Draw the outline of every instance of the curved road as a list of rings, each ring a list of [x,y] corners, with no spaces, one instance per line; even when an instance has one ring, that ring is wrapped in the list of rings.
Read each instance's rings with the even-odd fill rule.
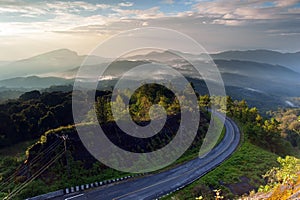
[[[145,200],[158,198],[173,191],[178,190],[196,180],[219,165],[234,152],[238,145],[240,140],[240,132],[236,124],[230,119],[226,117],[225,123],[226,133],[222,141],[211,151],[204,157],[195,159],[173,169],[160,173],[146,176],[138,179],[132,180],[109,186],[105,186],[97,188],[91,191],[70,194],[62,197],[56,198],[58,200],[79,200],[83,199],[104,200],[114,199],[115,200],[130,200],[134,199]],[[216,113],[219,118],[223,117],[223,115]]]

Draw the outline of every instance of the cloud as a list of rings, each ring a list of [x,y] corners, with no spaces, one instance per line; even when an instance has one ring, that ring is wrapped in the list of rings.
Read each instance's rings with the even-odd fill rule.
[[[162,0],[161,3],[165,4],[169,4],[170,5],[175,3],[174,0]]]
[[[293,18],[290,14],[289,10],[298,3],[300,2],[299,0],[275,0],[277,1],[261,0],[262,1],[254,0],[245,1],[237,0],[221,0],[217,1],[207,1],[198,3],[194,7],[195,11],[200,15],[201,15],[213,18],[219,18],[216,20],[219,24],[230,25],[240,25],[245,24],[248,22],[252,23],[256,22],[260,23],[260,20],[284,19],[288,20]]]
[[[62,44],[57,43],[55,47],[58,46],[70,48],[75,47],[77,51],[83,51],[80,47],[87,49],[100,39],[107,37],[125,30],[146,26],[153,26],[174,29],[187,34],[194,38],[211,51],[217,51],[221,49],[249,49],[253,48],[288,49],[299,49],[300,17],[300,10],[299,6],[300,0],[228,0],[191,0],[173,4],[174,9],[166,9],[167,5],[151,6],[145,4],[141,7],[137,1],[133,4],[129,0],[120,1],[116,4],[107,4],[88,1],[40,1],[36,2],[17,0],[1,0],[0,5],[0,14],[1,18],[0,27],[0,37],[5,38],[10,37],[10,40],[3,39],[0,45],[1,49],[7,49],[7,44],[14,48],[23,40],[29,38],[50,45],[49,41],[62,41]],[[90,43],[80,45],[79,41],[83,42],[86,37]],[[172,1],[164,1],[164,3],[175,3]],[[72,41],[67,41],[66,38],[72,38]],[[159,4],[163,0],[158,0]]]
[[[132,7],[134,4],[131,2],[124,2],[117,4],[121,7]]]
[[[99,9],[106,9],[111,8],[111,5],[107,4],[93,4],[82,1],[75,1],[71,2],[67,1],[54,1],[50,3],[46,3],[46,8],[47,6],[48,10],[52,10],[56,11],[58,10],[62,10],[66,12],[70,12],[89,11],[95,11]]]
[[[1,14],[10,13],[24,13],[34,15],[40,15],[53,14],[53,12],[61,11],[68,12],[90,11],[95,11],[99,9],[107,9],[112,7],[111,5],[107,4],[93,4],[82,1],[53,1],[49,3],[45,2],[40,2],[34,3],[12,0],[5,0],[0,2],[1,7],[0,8],[0,12]]]
[[[161,12],[159,7],[152,7],[144,9],[128,9],[135,5],[131,2],[122,2],[116,5],[114,4],[108,4],[90,3],[83,1],[52,1],[31,3],[27,1],[15,0],[4,0],[0,2],[0,15],[9,16],[9,22],[1,21],[3,22],[1,35],[9,34],[13,34],[17,35],[22,33],[43,32],[69,33],[87,33],[91,29],[77,31],[76,27],[88,27],[91,25],[106,25],[106,30],[111,23],[122,22],[127,22],[133,19],[145,19],[143,20],[158,18],[166,16]],[[137,25],[144,24],[145,27],[149,22],[143,21]],[[91,34],[96,33],[92,29]]]
[[[148,22],[144,22],[143,21],[142,26],[148,26],[150,24]]]
[[[119,6],[115,5],[115,6],[107,4],[94,4],[81,1],[60,1],[42,2],[33,4],[33,3],[14,0],[5,0],[0,2],[0,15],[9,16],[9,21],[3,21],[0,23],[2,31],[0,35],[17,35],[29,33],[53,32],[70,33],[76,33],[80,32],[75,27],[94,25],[94,24],[101,25],[108,24],[111,22],[120,20],[120,13],[116,13],[108,12],[104,15],[99,14],[105,9],[110,10],[114,8],[122,10]],[[123,6],[129,6],[130,2],[126,2]],[[83,32],[88,33],[88,31],[80,30]],[[24,20],[25,17],[29,20]]]
[[[276,6],[281,7],[290,7],[294,5],[295,5],[300,2],[299,0],[277,0],[276,2],[275,0]]]
[[[19,14],[17,13],[24,15],[22,14],[26,14],[34,16],[38,16],[43,15],[47,13],[47,10],[41,6],[39,5],[35,5],[35,6],[28,4],[18,4],[10,2],[6,2],[6,5],[3,1],[0,5],[1,5],[0,10],[0,14]]]
[[[242,25],[243,23],[242,21],[231,19],[225,19],[227,20],[223,19],[216,19],[215,21],[214,19],[212,23],[214,24],[218,24],[232,26]]]
[[[118,13],[121,18],[122,19],[126,19],[130,18],[137,19],[151,19],[164,17],[166,15],[162,12],[161,12],[159,7],[153,7],[151,8],[142,10],[140,9],[119,9],[121,8],[112,9],[117,13]]]

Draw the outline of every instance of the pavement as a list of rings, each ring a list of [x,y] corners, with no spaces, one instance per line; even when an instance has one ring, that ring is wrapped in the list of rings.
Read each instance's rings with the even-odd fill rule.
[[[226,117],[224,126],[225,124],[226,131],[223,140],[205,156],[201,158],[197,158],[174,168],[160,173],[148,175],[140,178],[117,183],[117,184],[99,187],[92,190],[74,193],[55,198],[55,200],[84,200],[88,199],[95,200],[108,200],[112,199],[117,200],[145,200],[156,199],[172,192],[179,190],[198,179],[219,165],[229,157],[236,149],[239,144],[240,138],[240,132],[236,124],[230,119]],[[218,118],[225,117],[221,114],[217,113]]]

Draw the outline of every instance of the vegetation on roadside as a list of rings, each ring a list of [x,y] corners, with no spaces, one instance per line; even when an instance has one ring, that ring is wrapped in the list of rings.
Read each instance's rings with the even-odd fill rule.
[[[1,191],[3,196],[28,182],[35,173],[46,166],[48,169],[41,174],[38,179],[34,180],[25,187],[14,199],[21,199],[70,186],[119,177],[128,174],[111,169],[95,160],[84,147],[80,141],[74,125],[61,126],[47,131],[41,135],[39,140],[28,148],[26,152],[27,158],[25,162],[19,162],[13,167],[11,171],[1,171],[2,181],[5,185]],[[111,107],[113,103],[118,108],[124,106],[124,101],[130,97],[123,93],[119,93],[114,99],[109,91],[96,91],[95,104],[97,119],[93,118],[90,112],[84,113],[83,117],[85,118],[81,126],[86,127],[93,126],[95,122],[99,121],[104,130],[108,130],[110,138],[133,151],[150,148],[150,150],[166,143],[177,133],[177,123],[180,123],[180,119],[177,119],[178,113],[183,109],[179,105],[177,97],[167,89],[156,84],[152,84],[139,88],[133,95],[130,100],[130,105],[127,109],[136,123],[141,123],[145,124],[149,123],[150,118],[149,111],[152,104],[157,104],[163,107],[167,113],[166,130],[158,141],[154,140],[153,145],[149,147],[149,143],[130,141],[133,139],[122,139],[121,132],[116,129],[115,120],[122,120],[124,116],[124,109],[116,110],[116,119],[112,117]],[[178,163],[186,161],[197,156],[195,149],[201,142],[206,129],[209,116],[203,112],[199,126],[199,130],[195,140],[188,151]],[[41,94],[37,92],[32,92],[23,94],[22,99],[17,100],[14,104],[29,104],[33,101],[40,101],[45,95],[49,96],[51,94]],[[61,93],[61,101],[56,102],[60,104],[61,102],[70,103],[69,95],[66,93]],[[66,151],[64,151],[63,139],[64,135],[68,137]],[[47,164],[56,156],[61,156],[51,166]],[[79,104],[83,103],[86,98],[92,98],[88,95],[82,95],[82,102],[74,102]],[[183,91],[187,95],[193,91],[187,89]],[[183,99],[184,105],[188,108],[189,102]],[[48,101],[52,103],[52,107],[57,107],[52,99]],[[160,117],[153,112],[150,117]],[[52,115],[51,119],[55,119],[57,115]],[[52,121],[46,120],[49,124],[53,125]],[[7,179],[13,177],[7,185]],[[185,94],[179,94],[180,99],[181,97]],[[3,106],[9,107],[7,103]],[[20,166],[21,171],[16,168]],[[43,187],[46,185],[50,185],[50,187]],[[3,163],[4,168],[7,163]],[[37,94],[37,97],[32,97]],[[65,94],[67,98],[64,99]],[[113,99],[112,103],[109,102]]]
[[[268,184],[260,186],[258,192],[251,192],[249,196],[244,196],[243,199],[261,199],[276,200],[281,199],[279,200],[298,199],[300,192],[300,160],[294,157],[288,156],[284,158],[278,157],[277,161],[279,165],[278,167],[274,167],[271,169],[263,176]]]
[[[270,170],[278,169],[277,159],[282,160],[279,156],[293,155],[298,156],[300,155],[290,142],[283,137],[281,137],[283,129],[280,127],[279,118],[264,118],[261,116],[256,108],[249,108],[245,101],[234,101],[229,97],[224,98],[220,97],[211,97],[210,101],[217,102],[220,111],[226,111],[227,115],[234,119],[239,124],[244,136],[244,141],[236,152],[227,160],[218,167],[197,181],[188,186],[182,190],[175,193],[165,198],[166,199],[194,199],[201,196],[204,199],[215,199],[213,189],[221,189],[225,199],[229,199],[240,196],[253,190],[257,190],[260,185],[265,185],[266,177],[262,176]],[[294,168],[292,168],[293,174],[299,172]],[[292,173],[288,173],[290,177]]]
[[[111,169],[96,161],[86,150],[80,141],[73,122],[71,115],[68,111],[71,105],[70,93],[55,93],[52,99],[50,93],[41,94],[36,92],[26,93],[18,100],[1,105],[8,114],[0,115],[8,123],[1,126],[5,130],[10,128],[6,125],[17,120],[14,129],[19,130],[18,134],[23,134],[21,140],[32,142],[34,138],[39,138],[38,142],[28,148],[26,152],[26,159],[25,164],[22,156],[2,158],[0,162],[1,178],[1,185],[13,174],[13,179],[1,189],[0,196],[4,196],[26,182],[41,167],[57,155],[61,156],[35,180],[27,185],[14,199],[20,199],[75,185],[119,177],[128,174]],[[223,197],[228,198],[247,192],[251,189],[255,189],[264,184],[265,179],[261,176],[273,167],[279,166],[276,161],[277,156],[298,155],[294,148],[299,144],[290,144],[288,137],[283,137],[280,121],[280,117],[268,118],[262,117],[256,108],[249,108],[245,101],[235,101],[228,97],[221,97],[204,95],[198,97],[198,101],[202,115],[197,136],[191,146],[172,166],[182,163],[197,157],[205,133],[208,127],[209,115],[208,109],[212,104],[217,105],[218,111],[225,112],[239,124],[244,136],[243,142],[237,152],[220,166],[199,180],[173,196],[180,199],[192,199],[198,196],[203,196],[206,200],[214,197],[213,189],[221,189]],[[140,88],[130,97],[130,91],[120,92],[112,98],[110,91],[97,91],[95,97],[81,94],[82,99],[74,103],[80,105],[88,98],[95,98],[96,119],[91,111],[83,114],[83,121],[82,126],[93,126],[95,122],[99,122],[109,133],[109,137],[126,149],[127,148],[131,151],[154,150],[167,143],[174,137],[180,120],[178,116],[182,109],[179,105],[177,96],[167,89],[156,84],[152,84]],[[160,118],[159,113],[149,113],[152,104],[157,104],[164,108],[168,117],[166,122],[168,130],[162,135],[162,139],[150,141],[151,145],[146,142],[137,142],[133,140],[124,138],[116,128],[115,120],[124,120],[125,112],[123,108],[127,99],[131,103],[125,110],[129,112],[132,118],[137,124],[148,125],[151,117]],[[1,136],[4,140],[11,141],[11,146],[20,140],[14,140],[16,135],[8,136],[7,132]],[[193,92],[186,88],[181,96],[188,95]],[[66,151],[63,144],[64,136],[68,136]],[[113,119],[111,110],[112,105],[117,109]],[[243,183],[247,185],[242,190],[234,191]],[[8,143],[3,143],[1,152],[6,152],[9,147],[3,148]],[[25,171],[15,170],[20,166],[26,169]],[[190,102],[184,101],[184,106],[188,107]],[[220,124],[218,120],[214,118],[215,124]],[[46,132],[33,132],[38,129]],[[288,131],[299,130],[294,127]],[[30,172],[26,167],[30,165]],[[18,122],[19,116],[23,119]],[[223,130],[221,138],[225,135]],[[297,138],[298,134],[291,136]],[[133,148],[130,144],[135,144]],[[37,163],[36,158],[40,159]],[[50,109],[51,113],[46,111]]]
[[[284,157],[286,158],[277,157],[279,158],[277,160],[280,165],[280,167],[274,167],[266,173],[266,174],[262,176],[267,179],[267,184],[263,186],[262,185],[259,189],[260,193],[262,191],[267,192],[281,185],[287,185],[292,186],[296,183],[298,176],[299,171],[300,173],[300,160],[294,157],[288,156]]]
[[[229,159],[224,162],[218,167],[207,174],[198,180],[179,191],[165,198],[166,199],[176,199],[180,200],[191,199],[201,196],[205,199],[214,199],[214,189],[221,189],[223,195],[225,199],[231,199],[240,195],[244,194],[245,190],[242,189],[251,190],[257,188],[265,182],[261,175],[268,171],[273,166],[277,166],[276,159],[278,156],[254,145],[249,142],[244,142],[241,146]],[[233,194],[231,190],[232,188],[236,192],[240,192],[240,194]]]

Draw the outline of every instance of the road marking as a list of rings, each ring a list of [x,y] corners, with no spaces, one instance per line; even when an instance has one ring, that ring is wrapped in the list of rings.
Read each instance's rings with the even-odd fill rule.
[[[115,200],[120,199],[125,197],[136,193],[144,190],[158,185],[180,177],[192,172],[194,172],[198,170],[204,166],[200,166],[202,167],[197,167],[187,171],[182,174],[178,175],[174,177],[172,177],[166,180],[158,182],[149,186],[133,191],[123,195],[117,197],[112,199]],[[209,160],[202,164],[204,164],[209,163],[218,158],[218,156],[224,153],[224,151],[222,152],[218,152],[215,156],[215,157]],[[234,133],[234,128],[235,129],[233,125],[230,123],[233,123],[229,120],[227,121],[232,130],[230,131]],[[232,136],[230,142],[225,149],[226,151],[234,139],[235,137],[235,135],[233,133],[233,138]],[[225,118],[225,122],[227,119],[228,118]]]
[[[66,198],[65,200],[68,200],[76,198],[84,195],[85,194],[78,194],[80,195],[76,195],[71,197]]]

